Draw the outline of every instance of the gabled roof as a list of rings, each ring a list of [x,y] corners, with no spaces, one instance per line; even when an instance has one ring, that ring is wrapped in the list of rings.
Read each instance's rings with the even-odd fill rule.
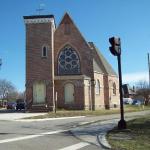
[[[67,12],[66,12],[63,17],[60,23],[61,24],[68,24],[66,23],[74,24],[73,21]]]
[[[59,27],[63,24],[71,24],[76,30],[79,34],[80,36],[83,40],[87,46],[88,47],[89,47],[88,43],[85,38],[82,34],[79,29],[76,25],[73,20],[67,12],[66,12],[62,18],[62,19],[56,29],[56,32],[58,28],[59,30]]]
[[[94,44],[93,42],[89,42],[89,44],[92,50],[95,50],[98,56],[100,61],[101,61],[102,64],[104,69],[103,72],[104,73],[108,73],[106,74],[117,76],[117,74],[112,67],[104,57],[102,54]],[[93,64],[94,66],[94,63]]]
[[[93,59],[93,67],[94,71],[102,73],[103,73],[105,72],[101,69],[103,68],[100,68],[100,67],[97,63],[95,59]]]

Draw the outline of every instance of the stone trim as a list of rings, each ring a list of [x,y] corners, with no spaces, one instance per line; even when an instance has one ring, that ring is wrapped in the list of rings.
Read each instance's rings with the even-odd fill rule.
[[[52,18],[38,18],[34,19],[24,19],[25,24],[30,24],[43,23],[47,23],[52,22],[54,25],[54,19]]]
[[[54,79],[57,80],[71,80],[76,79],[74,80],[79,79],[90,79],[90,77],[86,77],[83,75],[66,75],[62,76],[55,76]]]
[[[97,71],[94,71],[94,73],[103,75],[105,74]]]

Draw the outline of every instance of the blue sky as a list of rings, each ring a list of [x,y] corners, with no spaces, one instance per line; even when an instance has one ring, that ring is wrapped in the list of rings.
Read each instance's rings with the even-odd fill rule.
[[[45,4],[45,9],[41,14],[51,14],[55,15],[56,24],[58,25],[65,12],[68,12],[81,32],[84,36],[87,41],[93,41],[101,51],[106,58],[117,72],[117,64],[116,57],[112,56],[109,51],[109,44],[108,39],[112,36],[120,36],[122,43],[122,61],[123,83],[133,83],[139,80],[148,80],[148,75],[147,54],[150,50],[150,10],[149,8],[150,4],[150,0],[82,0],[1,0],[0,7],[0,58],[2,58],[3,64],[0,71],[0,79],[6,79],[12,82],[16,86],[19,91],[23,91],[25,83],[25,28],[23,18],[23,16],[28,15],[37,15],[36,9],[39,7],[39,4]]]

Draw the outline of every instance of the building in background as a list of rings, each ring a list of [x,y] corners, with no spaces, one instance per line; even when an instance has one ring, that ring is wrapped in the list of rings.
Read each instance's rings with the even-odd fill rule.
[[[132,89],[129,85],[130,84],[123,84],[122,87],[123,93],[123,97],[126,98],[134,98],[136,94],[135,88],[134,85]]]

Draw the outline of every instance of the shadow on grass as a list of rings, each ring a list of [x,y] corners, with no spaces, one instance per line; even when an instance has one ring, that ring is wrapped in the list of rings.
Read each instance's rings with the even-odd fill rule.
[[[109,132],[107,136],[109,141],[113,148],[113,149],[117,150],[122,149],[129,150],[133,149],[138,150],[144,149],[142,150],[148,150],[150,149],[150,145],[149,141],[150,137],[150,116],[146,116],[142,118],[133,119],[135,120],[128,121],[127,126],[128,129],[126,130],[119,130],[116,128]]]

